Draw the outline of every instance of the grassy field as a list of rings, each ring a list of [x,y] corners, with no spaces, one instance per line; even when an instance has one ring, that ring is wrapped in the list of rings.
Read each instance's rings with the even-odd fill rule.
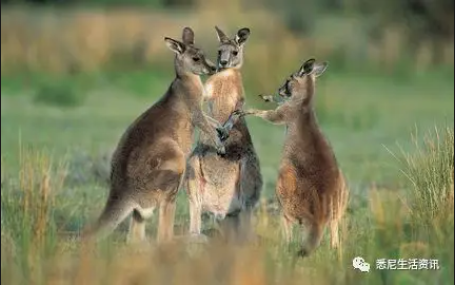
[[[406,77],[374,75],[363,73],[330,71],[330,67],[318,83],[316,108],[321,127],[331,142],[351,189],[351,198],[344,226],[342,252],[333,252],[325,241],[317,252],[308,259],[298,260],[293,257],[296,249],[293,245],[289,248],[281,243],[277,231],[277,214],[274,210],[274,188],[285,128],[267,124],[257,118],[247,118],[260,159],[265,183],[263,195],[264,202],[257,214],[257,231],[262,237],[260,245],[243,248],[233,248],[214,243],[205,247],[177,245],[171,248],[147,247],[132,251],[122,243],[128,223],[123,223],[113,236],[92,252],[81,252],[77,237],[78,231],[100,213],[106,198],[110,155],[126,127],[164,92],[173,75],[169,73],[140,72],[124,74],[107,74],[64,77],[51,84],[46,76],[12,77],[2,76],[1,98],[2,212],[2,284],[453,284],[453,155],[454,83],[449,77],[434,73]],[[416,258],[439,259],[440,270],[375,270],[375,260],[381,258],[400,259]],[[181,234],[188,230],[189,218],[185,193],[179,193],[176,232]],[[352,259],[360,255],[373,265],[369,274],[352,269]],[[253,94],[248,94],[247,105],[265,108],[272,106],[258,102]],[[150,240],[154,239],[156,221],[156,217],[147,223]],[[207,220],[204,228],[211,228]],[[265,93],[275,90],[261,90]]]

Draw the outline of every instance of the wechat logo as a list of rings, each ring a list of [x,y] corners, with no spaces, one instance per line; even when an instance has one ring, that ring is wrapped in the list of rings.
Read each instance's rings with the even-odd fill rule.
[[[362,257],[355,257],[352,262],[352,264],[354,268],[359,270],[362,272],[369,272],[370,270],[370,264],[366,262],[365,261]]]

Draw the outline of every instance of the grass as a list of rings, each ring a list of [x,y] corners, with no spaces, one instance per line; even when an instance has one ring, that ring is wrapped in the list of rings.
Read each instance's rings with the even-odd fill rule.
[[[404,78],[373,76],[348,72],[327,72],[318,82],[317,111],[322,129],[330,140],[351,188],[351,199],[344,225],[342,255],[338,256],[325,241],[312,257],[298,261],[293,257],[297,244],[286,246],[279,240],[277,215],[267,200],[272,200],[284,129],[253,118],[247,119],[260,157],[265,183],[263,202],[256,219],[256,230],[262,237],[260,245],[238,249],[215,242],[205,247],[178,244],[170,248],[144,247],[133,251],[123,243],[126,227],[125,223],[104,243],[90,251],[83,250],[77,240],[78,231],[98,215],[107,195],[106,183],[110,155],[122,133],[131,121],[150,105],[165,91],[170,74],[160,74],[144,71],[116,77],[109,73],[103,74],[53,78],[56,82],[85,97],[78,108],[67,108],[56,105],[36,104],[33,97],[49,78],[30,76],[25,87],[18,78],[9,77],[2,81],[1,111],[2,181],[1,201],[2,205],[2,284],[278,284],[453,284],[453,116],[453,81],[430,74]],[[409,259],[416,258],[439,259],[440,270],[375,270],[375,260],[382,258]],[[185,194],[181,192],[178,198],[176,233],[181,234],[187,230],[189,219]],[[352,259],[359,255],[372,265],[371,273],[362,273],[352,268]],[[435,125],[446,126],[447,130],[410,137],[411,131],[433,129]],[[248,94],[247,104],[263,108],[272,108],[255,100],[255,94]],[[154,240],[156,223],[156,217],[148,223],[148,235]],[[129,86],[143,86],[141,90],[128,92]]]
[[[414,218],[414,223],[425,226],[430,229],[436,228],[443,229],[442,225],[453,224],[453,192],[454,182],[453,177],[454,155],[454,136],[453,129],[445,129],[441,131],[436,128],[433,132],[429,132],[424,139],[423,146],[419,146],[419,142],[414,138],[416,146],[417,152],[413,155],[402,153],[400,161],[404,167],[403,172],[412,184],[411,197],[409,207],[413,214]]]

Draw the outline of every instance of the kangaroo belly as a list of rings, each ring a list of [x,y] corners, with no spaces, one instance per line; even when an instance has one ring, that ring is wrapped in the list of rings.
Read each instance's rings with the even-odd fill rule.
[[[239,178],[239,163],[227,161],[215,155],[207,157],[201,158],[201,165],[203,176],[201,185],[203,185],[202,200],[202,207],[204,211],[212,212],[219,217],[223,218],[228,214],[239,210],[243,208],[244,200],[239,191],[238,176]]]
[[[236,192],[236,187],[228,187],[232,185],[228,185],[222,189],[213,187],[212,185],[207,185],[204,190],[203,199],[202,210],[206,212],[210,212],[214,214],[219,218],[223,219],[227,215],[238,211],[242,209],[244,204],[242,197]]]
[[[239,168],[239,162],[227,159],[224,158],[216,154],[209,153],[201,157],[200,156],[201,169],[206,183],[220,188],[225,187],[228,183],[233,183],[238,180]]]

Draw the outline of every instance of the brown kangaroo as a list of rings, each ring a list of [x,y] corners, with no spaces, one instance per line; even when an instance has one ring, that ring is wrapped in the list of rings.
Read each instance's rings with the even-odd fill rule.
[[[189,199],[190,215],[190,234],[195,238],[206,239],[201,233],[201,215],[203,210],[214,214],[217,220],[222,220],[221,227],[223,235],[230,239],[234,237],[244,241],[250,237],[251,223],[251,214],[259,199],[262,186],[262,179],[259,162],[244,118],[240,118],[231,122],[229,138],[223,142],[227,153],[223,156],[217,155],[213,146],[205,134],[201,134],[196,146],[188,161],[186,177],[186,188]],[[249,28],[241,28],[232,39],[227,37],[219,28],[215,27],[220,44],[218,48],[218,72],[210,77],[205,84],[206,95],[205,99],[208,103],[208,114],[219,122],[225,122],[234,110],[241,108],[244,102],[244,91],[240,69],[243,63],[243,55],[244,45],[250,34]]]
[[[241,117],[247,115],[252,115],[260,117],[275,124],[285,124],[287,130],[276,189],[276,194],[282,210],[282,221],[284,237],[288,243],[292,236],[292,230],[293,224],[298,223],[304,231],[303,243],[299,255],[306,256],[319,246],[325,227],[329,224],[331,236],[331,247],[338,247],[339,242],[338,231],[339,222],[346,208],[348,197],[348,190],[331,147],[321,131],[318,125],[313,105],[316,78],[324,72],[328,63],[316,63],[315,59],[309,59],[302,66],[299,71],[291,75],[278,91],[278,96],[261,96],[264,100],[279,103],[277,109],[268,111],[260,110],[234,111],[233,116]]]
[[[111,162],[110,193],[104,210],[96,223],[85,231],[85,236],[89,237],[101,232],[108,233],[112,231],[132,212],[132,216],[128,241],[142,241],[145,237],[145,219],[151,217],[155,208],[159,205],[159,217],[157,238],[158,242],[170,240],[173,236],[173,231],[176,202],[176,196],[182,181],[187,159],[192,147],[194,127],[197,127],[207,134],[218,151],[224,154],[224,147],[217,135],[216,126],[203,112],[201,108],[204,90],[200,75],[207,74],[213,74],[216,70],[215,65],[206,59],[202,50],[194,46],[194,32],[186,26],[183,31],[182,42],[166,37],[165,42],[168,48],[175,53],[175,66],[176,76],[164,96],[134,121],[125,132],[120,140]]]

